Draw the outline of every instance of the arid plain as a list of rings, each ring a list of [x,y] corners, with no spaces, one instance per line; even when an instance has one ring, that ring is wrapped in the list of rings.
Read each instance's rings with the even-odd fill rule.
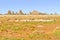
[[[0,40],[60,40],[60,15],[0,15]],[[46,21],[48,20],[53,20],[51,21]],[[26,21],[21,21],[21,20],[25,20]],[[42,21],[38,21],[39,20],[43,20]],[[37,21],[33,21],[36,20],[37,20]],[[44,20],[45,20],[45,21],[44,22]]]

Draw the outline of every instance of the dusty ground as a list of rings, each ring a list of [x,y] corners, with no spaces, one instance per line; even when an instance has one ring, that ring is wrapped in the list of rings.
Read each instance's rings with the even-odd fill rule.
[[[49,15],[42,15],[44,16],[40,15],[36,15],[38,16],[34,15],[35,16],[31,15],[24,15],[26,16],[22,15],[0,15],[0,40],[60,40],[60,16],[58,15],[53,15],[47,16]],[[11,20],[21,20],[22,19],[32,19],[30,20],[39,19],[45,19],[43,20],[48,19],[54,19],[54,21],[50,22],[24,22],[16,21],[18,22],[14,21],[8,21]]]

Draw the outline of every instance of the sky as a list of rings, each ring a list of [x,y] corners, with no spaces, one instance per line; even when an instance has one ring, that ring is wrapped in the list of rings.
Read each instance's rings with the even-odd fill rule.
[[[16,11],[21,10],[25,13],[29,13],[31,11],[36,10],[40,12],[52,13],[56,12],[60,14],[60,0],[0,0],[0,13],[5,13],[9,10],[11,10],[15,12],[18,12]]]

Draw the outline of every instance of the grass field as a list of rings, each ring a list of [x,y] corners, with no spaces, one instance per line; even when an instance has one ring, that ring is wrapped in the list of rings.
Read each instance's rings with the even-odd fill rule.
[[[60,15],[0,15],[0,40],[60,40]],[[28,20],[26,19],[32,20],[39,19],[37,20],[41,19],[48,20],[49,19],[53,19],[55,21],[47,22],[28,22],[14,21],[8,21],[11,20]]]

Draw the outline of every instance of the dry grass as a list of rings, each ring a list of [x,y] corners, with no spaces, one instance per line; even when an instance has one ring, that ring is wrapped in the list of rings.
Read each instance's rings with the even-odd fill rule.
[[[60,24],[60,15],[0,15],[0,40],[60,40],[60,28],[58,27]],[[15,20],[19,19],[17,20],[26,19],[32,19],[30,20],[39,19],[54,19],[54,21],[52,22],[24,22],[16,21],[18,22],[12,21],[8,21],[11,20]]]

